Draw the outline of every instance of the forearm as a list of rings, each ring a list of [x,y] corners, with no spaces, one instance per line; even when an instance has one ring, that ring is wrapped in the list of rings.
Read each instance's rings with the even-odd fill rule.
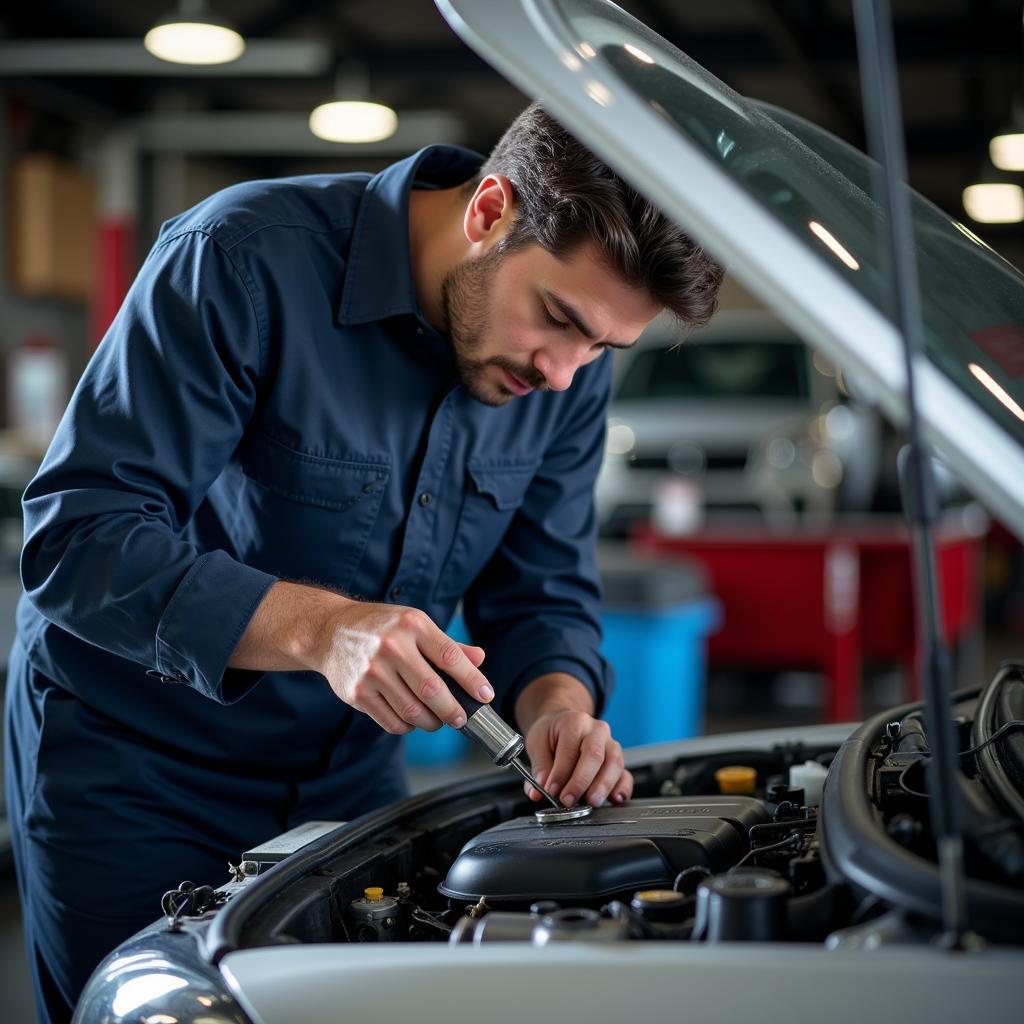
[[[566,673],[551,673],[538,677],[522,689],[515,703],[515,716],[517,725],[522,732],[528,732],[531,727],[542,715],[561,710],[582,711],[591,715],[595,712],[594,703],[590,690],[576,678]]]
[[[337,593],[313,586],[278,580],[270,588],[257,608],[228,663],[231,668],[265,671],[282,671],[319,670],[322,662],[323,639],[329,618],[352,600]]]

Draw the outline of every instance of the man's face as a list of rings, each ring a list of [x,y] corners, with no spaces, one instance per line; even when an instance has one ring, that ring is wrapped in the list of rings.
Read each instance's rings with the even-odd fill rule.
[[[441,287],[444,313],[461,381],[475,398],[489,405],[498,406],[532,391],[562,391],[569,387],[578,368],[596,360],[607,347],[629,347],[661,309],[645,291],[630,287],[597,259],[597,248],[588,242],[560,261],[535,243],[505,254],[495,247],[480,256],[459,262],[446,276]]]

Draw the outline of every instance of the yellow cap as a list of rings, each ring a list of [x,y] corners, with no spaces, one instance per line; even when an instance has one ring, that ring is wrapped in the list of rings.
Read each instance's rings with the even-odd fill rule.
[[[368,887],[364,889],[364,896],[367,900],[374,901],[382,899],[384,891],[382,887]]]
[[[683,899],[682,894],[674,890],[654,889],[652,890],[645,890],[636,892],[633,898],[639,901],[648,903],[663,902],[674,902]]]
[[[715,773],[715,779],[722,794],[750,794],[754,792],[757,774],[754,768],[747,766],[732,765],[720,768]]]

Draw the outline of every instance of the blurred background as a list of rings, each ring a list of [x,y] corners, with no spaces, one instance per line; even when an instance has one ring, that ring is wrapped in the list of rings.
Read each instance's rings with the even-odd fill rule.
[[[375,171],[428,143],[451,142],[486,152],[527,100],[459,42],[428,0],[184,0],[42,0],[5,7],[0,17],[0,218],[0,662],[9,648],[21,534],[20,495],[38,465],[77,378],[101,339],[163,220],[237,180],[316,172]],[[894,472],[900,436],[842,377],[728,278],[717,319],[680,349],[669,325],[658,322],[618,364],[606,457],[597,491],[606,597],[606,653],[619,669],[619,695],[608,712],[621,739],[634,744],[733,728],[855,718],[913,695],[916,650],[908,548]],[[1016,0],[892,0],[912,186],[1019,267],[1024,265],[1024,198],[1011,137],[1024,129],[1022,7]],[[621,0],[624,7],[743,94],[785,107],[864,149],[853,29],[848,0],[718,0],[713,4]],[[939,537],[944,616],[962,683],[980,682],[1024,635],[1024,556],[1018,543],[939,466],[943,514]],[[5,1020],[31,1020],[15,889],[0,825],[0,1009]],[[428,786],[477,767],[451,732],[409,743],[416,786]],[[173,25],[182,20],[213,23],[208,65],[185,64],[175,55]]]

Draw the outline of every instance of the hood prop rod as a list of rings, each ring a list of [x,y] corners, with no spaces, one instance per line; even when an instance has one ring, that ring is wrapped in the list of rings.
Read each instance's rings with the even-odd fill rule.
[[[917,603],[917,625],[922,657],[924,712],[932,755],[927,765],[931,823],[937,846],[942,902],[943,945],[963,949],[966,909],[964,866],[964,815],[957,778],[958,760],[952,717],[952,666],[942,627],[934,537],[938,509],[930,451],[921,434],[915,386],[914,362],[919,358],[923,328],[901,114],[891,15],[888,0],[854,0],[853,8],[866,132],[871,156],[879,163],[874,179],[882,214],[886,216],[887,247],[895,318],[903,340],[907,393],[906,447],[900,452],[899,475],[904,511],[912,532]]]

